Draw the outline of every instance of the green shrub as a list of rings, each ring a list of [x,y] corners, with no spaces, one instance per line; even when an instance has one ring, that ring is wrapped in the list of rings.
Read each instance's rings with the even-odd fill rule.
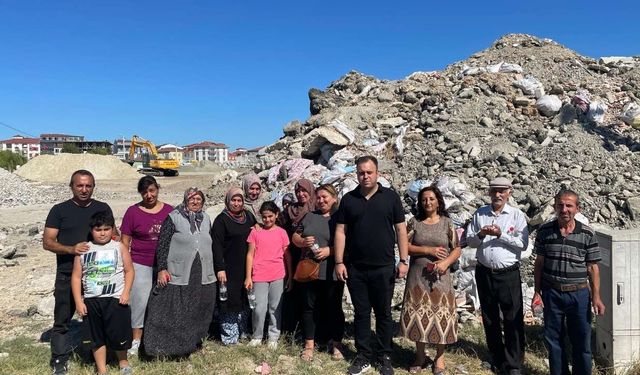
[[[24,156],[12,152],[7,150],[3,151],[0,151],[0,167],[12,172],[19,166],[24,164],[28,161]]]

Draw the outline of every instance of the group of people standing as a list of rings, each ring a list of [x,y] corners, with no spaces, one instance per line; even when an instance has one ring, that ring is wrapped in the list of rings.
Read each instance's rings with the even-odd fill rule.
[[[400,327],[402,335],[416,344],[416,357],[408,371],[419,374],[427,363],[425,344],[436,345],[431,372],[445,374],[445,345],[457,342],[457,314],[451,269],[461,254],[461,241],[478,248],[476,278],[493,372],[519,375],[524,360],[524,327],[519,262],[529,240],[525,214],[507,203],[513,187],[507,178],[495,178],[489,185],[490,204],[479,209],[462,235],[448,216],[442,194],[435,185],[424,188],[418,193],[417,211],[408,228],[399,194],[378,184],[378,162],[374,156],[362,156],[355,161],[359,186],[339,200],[337,191],[331,184],[317,186],[303,178],[295,184],[295,199],[286,195],[281,210],[276,203],[263,199],[259,177],[251,174],[244,177],[242,188],[230,188],[225,197],[225,210],[212,220],[204,210],[205,194],[197,188],[188,188],[181,203],[174,208],[159,199],[160,186],[152,176],[141,177],[137,187],[142,199],[127,209],[118,233],[108,204],[91,199],[95,181],[89,170],[76,171],[69,182],[74,198],[54,206],[46,219],[43,247],[57,254],[54,324],[51,341],[51,364],[55,374],[65,374],[71,349],[67,340],[69,325],[74,309],[84,316],[84,342],[90,343],[99,373],[106,373],[105,346],[116,351],[122,375],[132,372],[126,356],[142,351],[151,357],[184,357],[197,350],[211,331],[212,320],[217,323],[223,345],[236,345],[246,337],[250,346],[261,345],[265,339],[269,348],[277,348],[281,330],[301,328],[304,344],[300,359],[311,362],[317,346],[326,344],[333,360],[345,359],[343,341],[345,321],[342,304],[345,283],[353,300],[356,356],[348,368],[348,374],[365,374],[375,363],[381,375],[394,374],[391,358],[394,329],[391,304],[396,278],[407,277]],[[605,310],[599,296],[598,247],[593,230],[574,220],[579,208],[578,194],[564,189],[555,198],[557,219],[539,229],[534,251],[537,255],[535,270],[536,303],[544,302],[545,340],[549,349],[551,374],[568,374],[562,336],[568,331],[573,347],[573,374],[591,373],[590,333],[590,302],[598,315]],[[371,310],[376,314],[375,336],[371,336]],[[127,313],[114,314],[115,306],[123,307]],[[110,262],[103,261],[108,251]]]

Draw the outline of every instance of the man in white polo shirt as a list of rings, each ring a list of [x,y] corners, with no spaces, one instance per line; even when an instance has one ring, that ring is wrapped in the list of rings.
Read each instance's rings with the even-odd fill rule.
[[[521,287],[520,266],[521,253],[528,247],[528,230],[526,216],[522,211],[507,204],[512,191],[511,180],[499,176],[489,183],[489,193],[491,204],[480,207],[475,213],[467,231],[467,241],[469,246],[477,248],[477,256],[476,279],[487,345],[492,357],[491,367],[494,372],[502,374],[520,375],[524,357],[524,343],[523,303]]]

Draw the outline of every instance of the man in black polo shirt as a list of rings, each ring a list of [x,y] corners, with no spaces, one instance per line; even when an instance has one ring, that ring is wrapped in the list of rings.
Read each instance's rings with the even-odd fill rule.
[[[542,302],[544,307],[544,335],[549,354],[550,375],[570,374],[563,337],[567,334],[572,347],[572,374],[591,374],[592,365],[591,350],[591,306],[597,315],[604,315],[605,307],[600,297],[600,280],[598,262],[601,258],[598,244],[593,229],[575,220],[575,216],[579,211],[579,196],[572,190],[561,190],[555,197],[555,211],[558,219],[542,225],[538,230],[534,248],[536,256],[534,271],[535,289],[532,307]]]
[[[55,301],[54,314],[54,325],[51,331],[51,359],[50,364],[53,369],[53,374],[58,375],[66,374],[68,370],[67,362],[71,351],[68,332],[71,319],[75,311],[75,305],[71,290],[71,274],[75,255],[85,254],[89,247],[87,240],[90,232],[89,219],[95,212],[106,211],[112,216],[112,210],[107,204],[91,199],[95,183],[94,176],[88,170],[78,170],[73,173],[70,180],[70,187],[73,195],[71,199],[53,206],[46,219],[43,237],[43,248],[56,254],[57,262],[57,267],[54,294]]]
[[[372,352],[370,341],[371,309],[373,308],[376,318],[377,357],[380,373],[384,375],[393,374],[390,357],[392,350],[393,323],[391,313],[391,303],[395,282],[395,264],[394,243],[398,244],[400,256],[397,272],[398,277],[404,277],[408,269],[408,261],[407,234],[404,213],[400,198],[395,192],[378,184],[378,162],[374,156],[362,156],[356,162],[359,187],[345,195],[342,199],[338,213],[334,247],[336,265],[334,269],[339,280],[346,281],[354,307],[355,316],[354,321],[357,356],[347,371],[353,375],[365,373],[371,368]]]

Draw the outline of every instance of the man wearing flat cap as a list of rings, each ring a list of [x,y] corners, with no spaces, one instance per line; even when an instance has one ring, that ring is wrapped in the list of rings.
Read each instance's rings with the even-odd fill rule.
[[[480,207],[474,214],[467,230],[467,241],[470,247],[477,248],[476,280],[481,307],[483,323],[487,345],[492,357],[491,367],[495,373],[514,375],[520,374],[524,358],[524,343],[523,302],[521,286],[520,267],[521,252],[527,249],[529,235],[525,213],[509,205],[508,201],[512,191],[511,181],[503,176],[492,180],[489,185],[489,193],[491,204]]]

